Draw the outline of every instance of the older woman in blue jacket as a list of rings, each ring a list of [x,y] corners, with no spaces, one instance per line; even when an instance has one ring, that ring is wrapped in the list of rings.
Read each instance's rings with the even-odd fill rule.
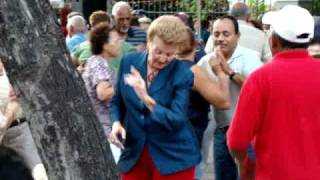
[[[180,36],[186,29],[185,25],[177,18],[173,16],[161,16],[150,25],[148,32],[148,36],[147,51],[134,53],[125,56],[122,60],[118,76],[118,81],[116,91],[111,103],[111,119],[113,122],[111,136],[111,142],[123,149],[118,166],[119,166],[121,173],[122,180],[159,180],[164,179],[169,180],[174,179],[193,180],[194,176],[194,167],[200,160],[200,154],[195,135],[187,116],[189,96],[190,90],[193,84],[193,75],[190,69],[189,63],[177,60],[174,58],[179,47],[184,39]]]

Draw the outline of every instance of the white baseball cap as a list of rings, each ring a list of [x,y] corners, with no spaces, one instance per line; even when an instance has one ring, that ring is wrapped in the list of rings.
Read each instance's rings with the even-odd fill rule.
[[[273,17],[274,11],[269,11],[265,13],[262,18],[262,24],[270,25],[272,21]]]
[[[272,14],[271,28],[281,37],[286,40],[290,42],[297,43],[308,43],[313,38],[314,34],[314,20],[312,16],[309,12],[309,11],[303,8],[296,5],[286,5],[286,6],[281,9],[282,10],[277,11]]]

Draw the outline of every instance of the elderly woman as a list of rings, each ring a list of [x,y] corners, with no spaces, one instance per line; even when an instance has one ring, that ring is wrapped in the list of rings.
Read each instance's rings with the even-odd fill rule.
[[[194,176],[194,167],[200,160],[200,154],[195,134],[189,121],[187,115],[189,94],[193,81],[193,75],[190,70],[190,66],[185,62],[174,59],[177,49],[184,40],[178,36],[186,30],[185,26],[177,17],[171,16],[161,16],[150,24],[148,32],[148,51],[129,54],[123,58],[119,72],[117,88],[112,103],[111,113],[113,123],[111,135],[111,141],[118,146],[122,148],[122,152],[119,163],[121,174],[123,180],[151,180],[155,179],[159,180],[163,179],[168,180],[174,179],[193,180]]]
[[[92,28],[89,34],[89,38],[91,50],[93,55],[87,61],[84,70],[83,77],[86,87],[87,91],[92,103],[97,116],[103,127],[105,133],[108,138],[111,131],[110,113],[109,109],[110,107],[110,101],[114,93],[114,87],[116,80],[116,76],[109,63],[110,60],[118,55],[120,44],[117,38],[116,33],[112,32],[108,24],[106,23],[100,23]],[[116,163],[120,155],[120,149],[112,146],[111,149],[114,156]]]

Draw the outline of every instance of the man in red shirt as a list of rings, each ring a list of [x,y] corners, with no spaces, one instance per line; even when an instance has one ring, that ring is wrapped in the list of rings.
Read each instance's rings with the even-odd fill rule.
[[[311,180],[320,179],[320,141],[318,137],[320,128],[320,93],[318,88],[320,85],[320,61],[317,61],[307,54],[306,48],[310,40],[313,36],[314,22],[313,18],[307,10],[298,6],[288,5],[276,13],[272,23],[272,34],[269,39],[272,50],[274,56],[271,62],[254,72],[247,80],[242,88],[239,99],[235,115],[229,129],[227,143],[232,155],[237,161],[240,172],[241,179],[281,180],[298,179],[306,179]],[[256,162],[248,158],[246,151],[250,143],[253,144],[256,155]]]

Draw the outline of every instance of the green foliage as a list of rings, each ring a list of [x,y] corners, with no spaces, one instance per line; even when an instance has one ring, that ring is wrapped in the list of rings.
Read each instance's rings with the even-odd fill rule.
[[[212,18],[212,16],[215,16],[223,14],[227,12],[228,8],[228,4],[227,0],[201,0],[201,19],[203,20],[207,20],[208,18]],[[186,12],[191,14],[193,18],[197,16],[197,7],[198,3],[196,2],[199,0],[178,0],[178,7],[180,11]]]
[[[256,19],[260,18],[267,10],[267,6],[265,5],[264,0],[248,0],[248,2],[247,3],[251,10],[251,17],[255,18]]]
[[[320,0],[313,0],[313,7],[312,8],[313,12],[311,12],[315,15],[318,15],[319,17],[320,13]]]

